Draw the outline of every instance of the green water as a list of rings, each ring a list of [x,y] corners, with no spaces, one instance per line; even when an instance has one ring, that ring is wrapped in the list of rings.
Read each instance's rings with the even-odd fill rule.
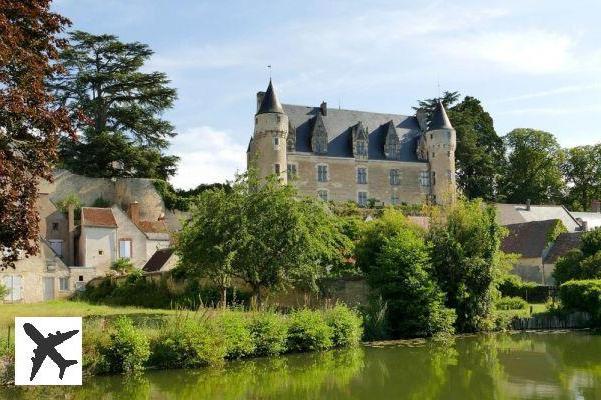
[[[271,359],[261,359],[229,363],[221,368],[193,370],[152,371],[136,378],[118,376],[89,378],[83,388],[70,390],[66,395],[58,389],[23,391],[15,389],[5,390],[5,398],[12,398],[137,399],[346,399],[601,399],[601,335],[582,331],[570,332],[482,335],[458,338],[450,345],[442,346],[430,342],[416,341],[378,347],[362,347],[357,349],[314,354],[301,354]]]

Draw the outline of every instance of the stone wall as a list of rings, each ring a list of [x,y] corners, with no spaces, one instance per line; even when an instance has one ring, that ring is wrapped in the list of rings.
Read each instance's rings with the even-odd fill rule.
[[[293,182],[300,192],[308,196],[317,196],[317,190],[328,190],[328,200],[341,201],[358,201],[358,191],[366,191],[368,199],[374,198],[386,204],[391,204],[393,195],[395,192],[399,203],[416,204],[424,203],[430,191],[429,187],[420,186],[420,173],[428,170],[428,164],[424,162],[403,162],[388,160],[375,160],[359,161],[352,158],[329,157],[295,153],[289,153],[288,158],[288,164],[296,164],[297,177]],[[327,165],[328,173],[328,178],[326,182],[319,182],[317,176],[317,165]],[[367,167],[367,184],[362,184],[357,183],[357,167]],[[400,174],[400,185],[390,185],[390,169],[398,169]]]

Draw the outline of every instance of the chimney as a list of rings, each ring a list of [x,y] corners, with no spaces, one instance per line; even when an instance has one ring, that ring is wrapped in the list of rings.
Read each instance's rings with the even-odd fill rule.
[[[581,229],[583,232],[587,232],[588,230],[588,221],[584,220],[582,220],[581,223]]]
[[[256,112],[257,110],[257,113],[261,105],[263,99],[265,95],[265,92],[261,91],[259,91],[256,96],[257,100]]]
[[[601,213],[601,200],[597,199],[598,200],[592,200],[591,205],[591,211],[597,213]]]
[[[327,116],[327,103],[324,101],[323,101],[320,106],[321,113],[323,116]]]
[[[531,209],[531,201],[532,200],[528,199],[526,201],[526,211],[530,211]]]
[[[68,265],[74,265],[75,263],[75,208],[73,204],[69,204],[67,212],[68,222],[68,241],[67,245],[68,249],[68,259],[64,261],[66,261]]]
[[[135,202],[129,204],[128,213],[128,215],[132,222],[137,225],[139,223],[140,217],[140,213],[139,204],[137,201],[133,201]]]

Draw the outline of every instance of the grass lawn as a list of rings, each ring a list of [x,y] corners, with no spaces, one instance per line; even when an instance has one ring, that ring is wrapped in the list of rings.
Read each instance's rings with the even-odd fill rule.
[[[38,316],[42,317],[47,316],[95,316],[110,315],[133,314],[175,314],[177,310],[152,309],[122,306],[95,305],[79,301],[55,300],[41,303],[23,304],[0,304],[0,331],[14,324],[14,317],[21,316]]]
[[[531,315],[543,313],[548,311],[547,304],[541,303],[530,303],[525,309],[519,310],[496,310],[497,313],[507,315],[521,317],[530,317]],[[532,314],[530,309],[532,308]]]

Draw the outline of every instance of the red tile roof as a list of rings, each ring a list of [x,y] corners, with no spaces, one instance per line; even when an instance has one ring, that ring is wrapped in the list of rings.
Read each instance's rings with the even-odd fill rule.
[[[116,221],[111,209],[109,208],[82,207],[82,225],[86,226],[109,227],[117,227]]]
[[[142,232],[149,233],[167,233],[168,231],[165,222],[161,220],[159,221],[139,221],[137,225]]]

